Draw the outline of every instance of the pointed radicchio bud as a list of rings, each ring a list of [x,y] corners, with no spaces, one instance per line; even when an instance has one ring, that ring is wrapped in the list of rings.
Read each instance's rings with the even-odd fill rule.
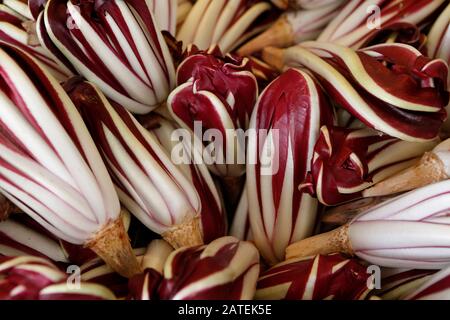
[[[415,25],[419,25],[429,20],[446,0],[408,0],[396,1],[374,0],[367,1],[355,0],[350,0],[337,16],[329,23],[327,27],[317,39],[319,41],[333,43],[356,49],[360,49],[373,34],[395,23],[404,22]]]
[[[241,241],[232,237],[224,237],[214,241],[207,246],[183,248],[172,253],[166,261],[164,269],[164,278],[159,289],[159,295],[162,300],[249,300],[253,298],[260,269],[258,250],[250,243]]]
[[[316,81],[308,74],[300,70],[290,69],[269,85],[259,98],[251,122],[247,158],[247,190],[250,214],[250,221],[254,240],[263,257],[272,264],[283,260],[285,247],[292,243],[311,235],[315,224],[318,202],[308,194],[297,188],[304,181],[311,166],[314,145],[317,140],[322,125],[334,125],[333,112]]]
[[[210,165],[210,169],[214,174],[224,177],[239,177],[245,172],[245,134],[258,94],[258,84],[255,77],[252,73],[250,64],[248,59],[229,56],[224,57],[219,53],[194,52],[182,62],[177,71],[177,80],[178,86],[171,94],[168,99],[167,105],[172,116],[181,127],[186,129],[202,144],[209,132],[214,138],[214,142],[205,143],[203,153],[206,157],[205,162]]]
[[[367,285],[370,275],[367,271],[367,267],[358,262],[358,260],[346,258],[338,253],[333,255],[323,256],[319,255],[313,258],[295,259],[283,262],[262,273],[258,281],[257,289],[255,299],[260,300],[355,300],[364,299],[370,290]]]
[[[330,206],[360,198],[363,190],[380,181],[411,166],[417,162],[417,158],[437,145],[437,140],[423,143],[407,142],[396,139],[371,129],[364,129],[354,130],[335,127],[322,127],[320,135],[315,147],[311,173],[312,188],[319,201],[323,204]],[[311,187],[307,182],[305,186]]]
[[[446,268],[432,276],[428,278],[426,282],[416,290],[406,297],[405,300],[450,300],[450,267],[447,266]]]
[[[49,0],[46,6],[44,14],[45,31],[53,43],[70,62],[80,74],[97,85],[109,98],[126,107],[132,112],[141,114],[150,112],[165,101],[170,91],[175,86],[175,70],[169,50],[157,25],[150,7],[148,1],[126,0],[97,1],[81,0],[70,0],[66,1],[56,0]]]
[[[206,165],[202,163],[194,163],[190,161],[176,161],[176,165],[192,183],[196,190],[200,198],[201,204],[201,214],[200,212],[204,242],[208,243],[215,239],[226,235],[227,225],[226,214],[221,195]],[[148,122],[146,128],[164,148],[173,159],[180,153],[190,154],[196,151],[190,143],[185,143],[178,140],[178,137],[173,136],[179,129],[174,123],[159,116],[152,115],[148,117]]]
[[[191,179],[173,163],[169,154],[154,136],[141,126],[133,116],[121,106],[108,100],[92,83],[75,81],[67,83],[66,88],[75,104],[81,111],[84,116],[93,137],[102,152],[117,186],[117,191],[122,202],[138,219],[152,231],[162,235],[167,241],[175,247],[204,244],[204,231],[202,227],[202,202],[196,187]],[[213,224],[223,225],[223,220],[208,221]],[[225,217],[218,215],[214,215],[221,219]]]
[[[177,34],[177,39],[183,42],[185,47],[193,43],[202,50],[205,50],[216,43],[225,54],[231,51],[239,44],[241,38],[256,20],[264,13],[271,9],[271,5],[266,2],[258,0],[199,0],[194,5],[186,19]]]
[[[90,247],[117,271],[127,276],[139,271],[136,260],[131,251],[131,247],[120,217],[120,204],[110,177],[82,119],[75,107],[56,80],[38,64],[30,55],[10,45],[0,44],[0,190],[11,201],[45,228],[57,237],[72,243]]]
[[[46,51],[43,47],[39,46],[39,42],[32,37],[25,27],[33,22],[26,17],[22,15],[25,12],[16,12],[24,5],[27,12],[28,11],[26,5],[19,1],[9,1],[2,4],[0,2],[0,40],[20,48],[30,54],[42,64],[56,78],[60,81],[66,80],[68,77],[72,76],[72,72],[63,65],[60,65],[53,55]]]
[[[367,262],[384,267],[401,268],[434,269],[440,269],[450,264],[450,221],[447,214],[450,209],[450,179],[405,194],[382,203],[361,214],[348,224],[340,228],[296,243],[287,248],[286,253],[287,258],[306,256],[313,254],[324,254],[334,252],[342,252],[356,255]]]
[[[446,116],[444,107],[448,105],[449,97],[447,89],[447,81],[448,67],[443,60],[432,60],[424,56],[413,47],[402,44],[384,44],[371,47],[358,51],[332,44],[315,42],[306,42],[299,46],[290,48],[279,53],[279,60],[289,66],[295,66],[302,65],[314,73],[331,98],[340,106],[344,108],[366,125],[370,127],[402,140],[417,142],[422,142],[435,139]]]

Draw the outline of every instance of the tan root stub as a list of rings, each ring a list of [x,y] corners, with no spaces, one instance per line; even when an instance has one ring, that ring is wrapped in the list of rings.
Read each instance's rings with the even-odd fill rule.
[[[286,250],[286,259],[314,256],[320,254],[325,255],[338,252],[353,255],[354,253],[349,239],[348,232],[350,224],[345,225],[332,231],[302,240],[291,245]]]
[[[379,183],[373,187],[364,191],[363,195],[366,197],[370,197],[386,195],[412,190],[421,187],[444,180],[448,179],[443,162],[433,152],[426,152],[418,164],[390,178]]]
[[[286,17],[282,16],[273,26],[263,33],[243,46],[238,50],[238,53],[245,56],[259,51],[263,49],[268,46],[282,47],[286,47],[294,44],[294,32]]]
[[[183,247],[189,247],[196,246],[204,244],[203,239],[203,234],[201,228],[199,215],[194,218],[176,226],[170,230],[162,234],[162,237],[171,245],[176,249]]]
[[[120,218],[115,221],[107,225],[94,235],[95,236],[84,245],[91,249],[102,258],[105,262],[107,264],[122,276],[129,278],[142,272],[139,262],[133,252],[128,235],[124,227],[122,218]]]

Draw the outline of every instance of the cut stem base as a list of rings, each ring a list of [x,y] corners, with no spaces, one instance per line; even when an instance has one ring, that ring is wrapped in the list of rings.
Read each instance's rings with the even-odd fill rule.
[[[418,164],[392,177],[377,184],[373,187],[368,189],[363,192],[363,197],[371,197],[388,195],[412,190],[447,179],[449,179],[445,171],[445,167],[441,160],[433,152],[427,152],[422,158]]]
[[[346,224],[338,229],[299,241],[287,247],[285,259],[300,258],[314,256],[319,254],[324,255],[340,252],[346,254],[353,255],[353,250],[352,250],[348,235],[349,224]]]
[[[105,263],[121,275],[127,278],[131,277],[142,272],[140,265],[132,249],[128,235],[123,224],[123,220],[120,218],[115,221],[107,225],[94,235],[95,236],[84,245],[92,250],[105,261]]]
[[[203,234],[201,229],[200,218],[197,216],[194,218],[174,227],[170,230],[162,234],[162,236],[170,245],[176,249],[183,247],[191,247],[205,244],[203,243]]]

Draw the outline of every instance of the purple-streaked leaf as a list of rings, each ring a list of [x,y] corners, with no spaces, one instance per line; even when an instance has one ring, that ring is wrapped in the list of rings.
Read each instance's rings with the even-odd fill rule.
[[[13,9],[19,9],[16,7],[9,7],[8,4],[21,3],[20,1],[7,1],[0,5],[0,40],[16,46],[27,52],[35,58],[53,74],[57,79],[61,81],[65,80],[72,75],[72,72],[64,66],[59,64],[57,60],[42,47],[34,43],[31,39],[29,33],[24,26],[27,24],[32,24],[32,22]]]
[[[158,290],[159,295],[162,300],[248,300],[253,298],[260,269],[258,250],[250,243],[241,241],[232,237],[225,237],[215,240],[207,246],[183,248],[173,252],[166,261],[164,269],[164,278]]]
[[[165,101],[170,91],[175,86],[175,70],[169,50],[155,21],[149,2],[134,0],[121,1],[115,0],[94,2],[86,0],[79,1],[73,0],[49,0],[46,6],[43,19],[46,33],[53,43],[70,62],[80,74],[97,85],[111,99],[136,113],[148,113]]]
[[[318,38],[318,41],[333,43],[352,48],[357,49],[361,48],[369,38],[380,29],[383,29],[395,23],[404,22],[415,25],[419,25],[432,18],[434,13],[441,7],[445,0],[395,0],[391,1],[387,0],[351,0],[328,25]]]
[[[405,298],[405,300],[450,300],[450,267],[447,267],[435,274],[429,277],[426,282]]]
[[[367,268],[355,259],[346,258],[339,254],[331,254],[333,255],[323,256],[319,255],[313,258],[308,258],[288,260],[276,265],[268,270],[262,273],[258,281],[257,289],[255,299],[260,300],[357,300],[364,299],[370,291],[367,285],[370,274],[367,272]]]
[[[20,256],[22,257],[0,257],[0,300],[35,300],[39,299],[39,295],[41,290],[50,285],[64,281],[67,276],[55,266],[45,259],[36,257]]]
[[[340,252],[356,255],[369,263],[384,267],[418,269],[440,269],[450,264],[450,220],[448,216],[450,191],[450,180],[446,180],[411,192],[386,201],[362,213],[346,225],[335,230],[300,241],[290,246],[286,251],[286,258],[308,256],[312,254],[324,254],[334,252]]]
[[[11,45],[0,43],[0,190],[11,201],[56,237],[75,244],[92,246],[95,251],[121,272],[127,272],[132,268],[133,257],[129,256],[126,262],[116,256],[120,250],[122,258],[131,253],[131,248],[126,238],[122,222],[119,218],[120,204],[110,177],[98,151],[80,115],[64,90],[55,79],[27,53]],[[124,238],[113,238],[122,243],[108,243],[108,248],[102,247],[102,242],[96,242],[114,234],[119,233]],[[125,263],[119,266],[117,262]]]
[[[129,280],[129,298],[135,300],[154,300],[158,299],[158,289],[163,277],[163,270],[167,259],[173,250],[173,248],[163,240],[154,240],[149,245],[142,259],[141,265],[144,270],[142,274],[137,275]]]
[[[315,146],[310,176],[303,186],[307,189],[312,188],[312,192],[321,203],[329,206],[335,205],[362,197],[362,191],[379,182],[417,163],[419,157],[436,146],[438,140],[422,143],[406,142],[391,137],[371,129],[345,129],[337,127],[322,127],[318,140]]]
[[[375,294],[384,300],[403,300],[406,296],[410,294],[421,286],[425,282],[431,277],[434,271],[430,270],[405,270],[407,271],[397,272],[392,275],[386,277],[381,280],[381,289],[374,291],[374,295]]]
[[[167,104],[171,115],[180,126],[190,131],[192,136],[204,145],[203,154],[212,156],[205,160],[213,174],[224,177],[239,177],[245,172],[245,142],[244,131],[247,127],[258,95],[258,84],[255,77],[252,73],[248,58],[240,58],[229,55],[225,57],[218,53],[199,52],[194,49],[189,56],[182,62],[177,71],[177,80],[178,86],[169,96]],[[215,142],[203,142],[206,134],[214,130]],[[200,126],[200,130],[196,130],[196,125]]]
[[[323,125],[334,125],[333,112],[317,82],[308,73],[291,68],[270,84],[260,96],[251,120],[249,140],[247,154],[247,191],[249,204],[251,228],[254,240],[263,257],[272,264],[283,260],[285,248],[291,243],[306,237],[312,233],[316,218],[318,204],[316,199],[297,188],[305,180],[307,173],[311,168],[314,146]]]
[[[435,139],[443,122],[446,118],[445,107],[449,100],[447,85],[448,66],[441,60],[432,60],[424,56],[413,47],[402,44],[384,44],[374,46],[358,51],[332,44],[316,42],[305,42],[301,46],[293,47],[283,51],[282,60],[289,66],[303,66],[314,73],[332,100],[338,105],[344,108],[366,125],[394,137],[411,142],[422,142]]]
[[[200,175],[192,179],[172,162],[171,156],[154,135],[141,126],[126,109],[114,102],[110,103],[97,87],[90,83],[76,80],[67,84],[66,88],[75,104],[81,111],[85,119],[93,137],[101,150],[117,186],[117,191],[122,202],[143,224],[153,231],[161,235],[175,247],[203,244],[204,235],[209,235],[208,227],[202,224],[205,220],[212,223],[214,227],[223,226],[223,214],[215,212],[202,211],[202,200],[195,183],[207,183]],[[203,217],[204,213],[210,213],[211,217]]]

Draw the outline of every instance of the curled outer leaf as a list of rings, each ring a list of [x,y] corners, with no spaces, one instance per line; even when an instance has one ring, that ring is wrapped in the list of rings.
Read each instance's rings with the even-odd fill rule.
[[[370,290],[367,286],[368,280],[371,274],[367,273],[367,268],[356,259],[346,258],[338,253],[326,256],[319,255],[312,258],[304,258],[288,260],[278,264],[266,271],[262,273],[258,281],[257,290],[255,295],[255,299],[260,300],[355,300],[364,299]]]
[[[405,22],[415,25],[420,25],[431,19],[446,0],[396,0],[392,1],[382,0],[350,0],[340,12],[328,25],[318,38],[318,41],[338,44],[347,47],[358,49],[362,47],[366,42],[370,38],[381,29],[388,28],[393,24],[401,22]]]
[[[439,272],[429,277],[426,282],[405,298],[405,300],[450,300],[450,268],[447,267]]]
[[[406,141],[417,142],[423,142],[435,139],[443,122],[446,118],[446,113],[444,108],[448,102],[449,96],[446,83],[448,68],[445,62],[441,60],[432,60],[424,56],[413,47],[402,44],[384,44],[374,46],[358,51],[327,43],[311,42],[305,42],[300,46],[289,48],[283,52],[283,59],[287,65],[292,66],[302,65],[314,73],[331,98],[340,106],[344,108],[366,125],[389,135]]]
[[[120,1],[103,1],[49,0],[46,6],[43,19],[46,33],[53,43],[70,62],[79,73],[97,85],[109,98],[126,107],[132,112],[141,114],[150,112],[165,101],[170,91],[175,86],[175,70],[169,50],[159,29],[155,22],[153,14],[147,2],[134,0]]]
[[[122,202],[141,222],[154,232],[161,234],[175,247],[203,244],[204,235],[201,199],[194,183],[189,177],[172,162],[171,156],[161,144],[158,139],[140,125],[127,110],[114,102],[110,103],[97,87],[88,82],[75,82],[67,84],[66,88],[75,104],[82,111],[92,135],[102,152],[117,186],[117,191]],[[223,222],[215,220],[209,223],[220,225],[224,226]]]
[[[33,19],[36,20],[37,20],[40,14],[45,8],[45,6],[47,2],[47,0],[28,0],[28,6]]]
[[[374,33],[367,39],[365,44],[361,47],[366,47],[377,44],[384,43],[401,43],[413,46],[420,51],[424,52],[427,41],[427,37],[417,25],[405,22],[397,22],[381,28]]]
[[[285,248],[291,243],[307,237],[312,233],[317,211],[317,201],[304,191],[299,191],[298,186],[305,180],[307,172],[311,169],[314,145],[319,135],[320,128],[324,125],[333,125],[333,112],[316,81],[308,73],[291,68],[270,84],[260,96],[251,120],[247,154],[247,190],[250,214],[250,223],[255,243],[264,258],[271,263],[282,262]]]
[[[161,299],[166,300],[201,300],[205,299],[212,300],[246,300],[253,299],[260,268],[258,251],[250,242],[244,242],[232,237],[224,237],[215,240],[206,246],[185,248],[174,251],[167,259],[164,269],[164,278],[158,291]]]
[[[407,168],[413,164],[417,163],[419,157],[437,145],[438,140],[423,143],[407,142],[396,139],[371,129],[346,129],[335,127],[322,127],[318,140],[315,146],[311,172],[309,177],[310,181],[301,186],[311,188],[321,203],[331,206],[362,197],[362,191],[379,182]]]
[[[250,63],[247,58],[240,58],[229,55],[225,58],[218,53],[195,52],[184,60],[177,70],[177,77],[178,87],[170,94],[167,103],[171,115],[180,126],[190,131],[192,135],[202,143],[209,132],[214,135],[214,155],[205,160],[212,172],[219,176],[232,177],[241,176],[245,171],[245,141],[244,132],[247,128],[258,94],[258,84],[255,77],[252,73]],[[212,144],[205,143],[203,154],[208,155],[213,152],[208,151]],[[200,126],[199,131],[195,126]]]
[[[264,13],[271,9],[271,5],[267,2],[256,0],[199,0],[194,5],[178,32],[177,37],[186,46],[194,44],[204,51],[212,45],[217,44],[223,52],[227,53],[233,50],[240,42],[242,37],[256,20]]]

